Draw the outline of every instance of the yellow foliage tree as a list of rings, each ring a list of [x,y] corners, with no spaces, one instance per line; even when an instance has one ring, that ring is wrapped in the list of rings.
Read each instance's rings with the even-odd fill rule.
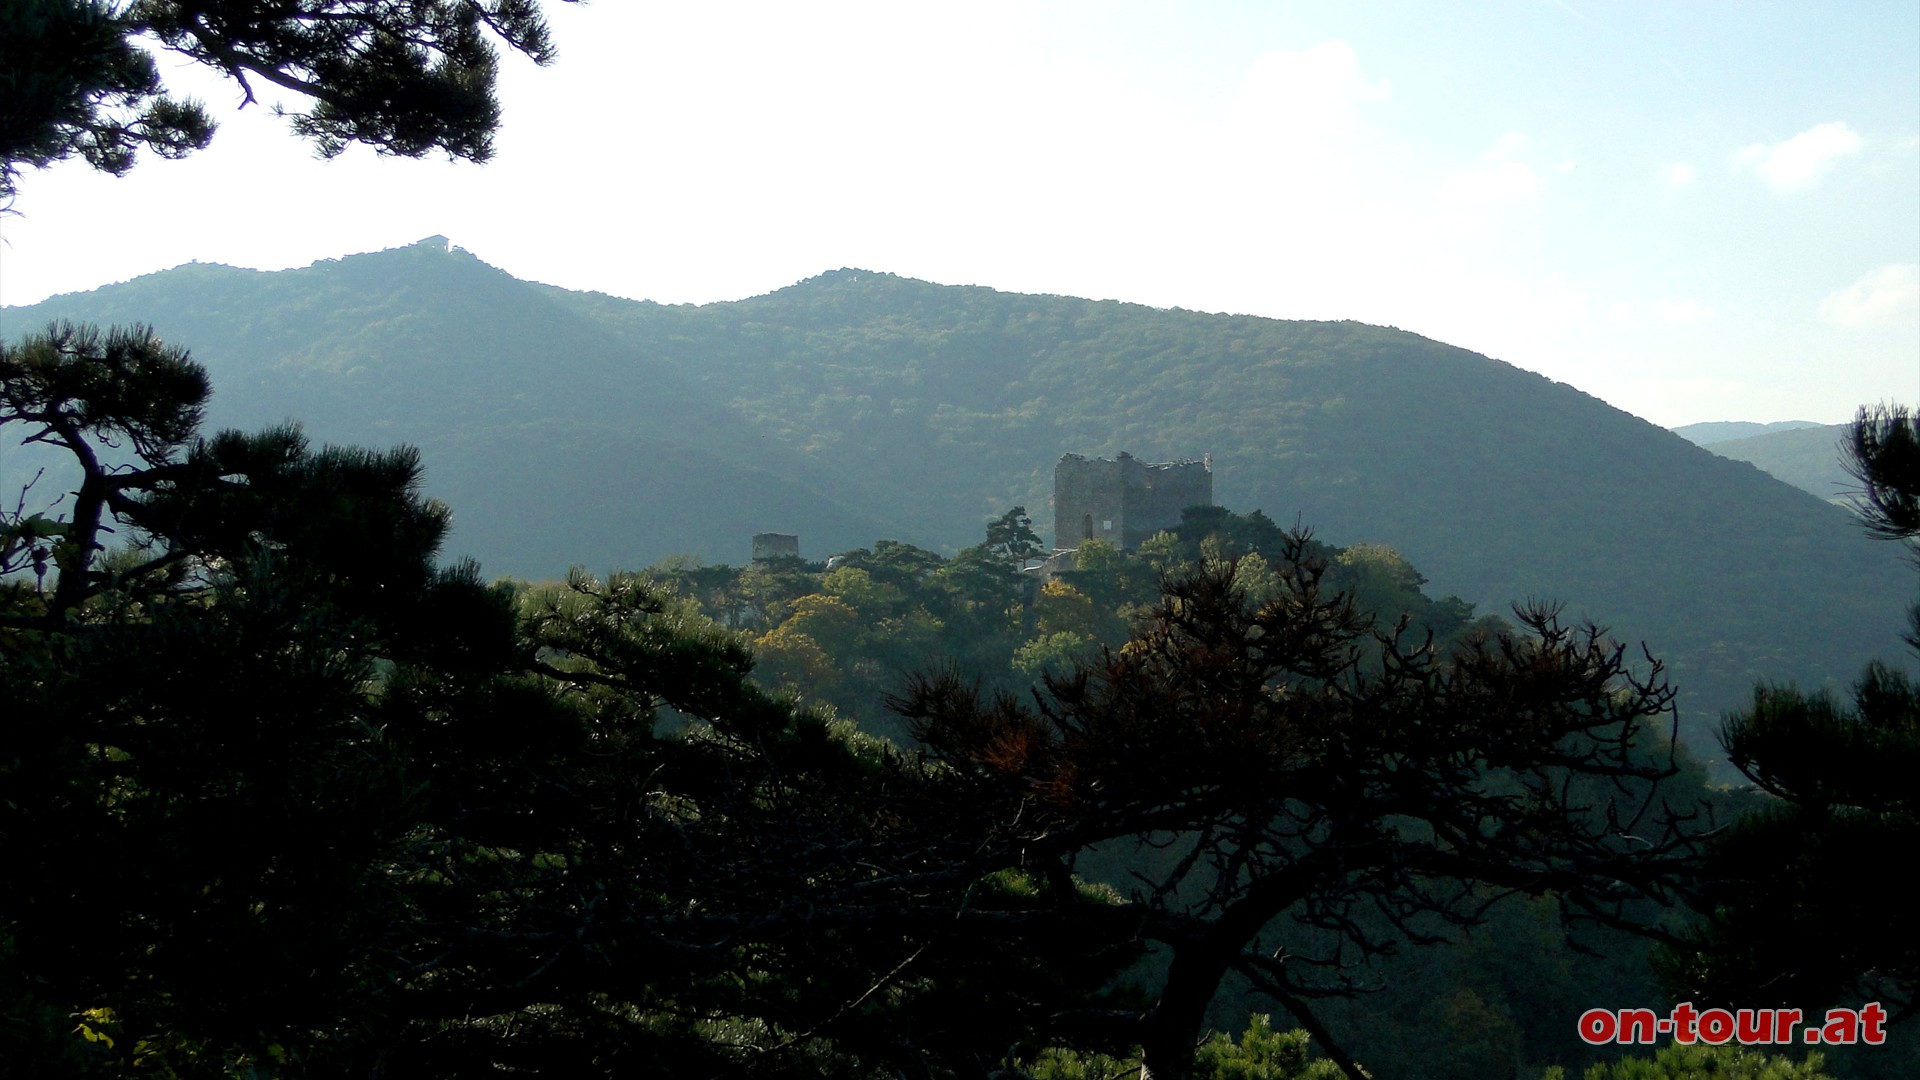
[[[818,691],[832,686],[838,679],[838,667],[823,647],[805,632],[795,628],[791,620],[757,638],[753,644],[756,663],[755,676],[762,684],[775,687],[796,686]]]
[[[853,605],[837,596],[810,594],[793,600],[788,617],[779,629],[806,636],[831,655],[844,656],[850,653],[864,626],[863,614]]]
[[[1067,633],[1091,638],[1095,633],[1095,615],[1092,600],[1072,586],[1057,580],[1043,584],[1035,605],[1035,619],[1039,636]]]

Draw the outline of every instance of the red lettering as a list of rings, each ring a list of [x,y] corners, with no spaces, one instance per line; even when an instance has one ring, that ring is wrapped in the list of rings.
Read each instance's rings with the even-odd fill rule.
[[[1850,1045],[1856,1041],[1858,1035],[1859,1019],[1852,1009],[1841,1008],[1828,1009],[1827,1018],[1821,1034],[1821,1043]]]
[[[1734,1017],[1725,1009],[1715,1008],[1701,1012],[1698,1019],[1700,1040],[1710,1045],[1718,1045],[1726,1043],[1734,1034]]]
[[[1616,1036],[1617,1042],[1651,1044],[1656,1041],[1657,1025],[1657,1017],[1652,1009],[1622,1009],[1618,1015],[1618,1028]]]
[[[1695,1028],[1696,1014],[1690,1002],[1683,1002],[1674,1007],[1671,1014],[1674,1029],[1673,1033],[1674,1041],[1680,1044],[1692,1044],[1695,1040]]]
[[[1611,1042],[1617,1033],[1617,1024],[1613,1013],[1609,1010],[1596,1008],[1585,1011],[1578,1020],[1578,1030],[1582,1039],[1589,1044],[1598,1045]]]
[[[1721,1046],[1735,1041],[1739,1045],[1791,1045],[1797,1033],[1806,1045],[1884,1045],[1889,1013],[1877,1001],[1867,1003],[1857,1010],[1837,1006],[1826,1011],[1823,1019],[1808,1019],[1803,1010],[1792,1008],[1710,1008],[1697,1011],[1690,1001],[1677,1004],[1664,1017],[1648,1008],[1607,1009],[1595,1008],[1582,1012],[1576,1025],[1579,1036],[1587,1045],[1624,1044],[1654,1045],[1668,1035],[1675,1044]]]
[[[1885,1040],[1884,1024],[1886,1020],[1886,1014],[1879,1002],[1871,1002],[1862,1007],[1860,1014],[1862,1025],[1862,1041],[1869,1045],[1883,1045]]]

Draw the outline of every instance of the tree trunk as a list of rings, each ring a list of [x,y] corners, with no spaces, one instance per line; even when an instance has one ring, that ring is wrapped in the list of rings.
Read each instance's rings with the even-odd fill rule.
[[[1216,933],[1177,947],[1160,1000],[1144,1020],[1142,1036],[1142,1066],[1139,1080],[1185,1080],[1191,1070],[1194,1054],[1204,1026],[1206,1009],[1239,949],[1238,941],[1224,946]]]

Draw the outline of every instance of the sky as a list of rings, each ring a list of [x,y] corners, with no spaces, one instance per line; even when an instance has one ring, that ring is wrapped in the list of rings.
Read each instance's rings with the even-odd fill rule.
[[[578,5],[546,2],[560,56],[547,68],[513,55],[502,62],[503,127],[490,163],[382,158],[361,148],[322,162],[261,104],[239,109],[238,89],[173,55],[160,60],[168,84],[205,100],[222,126],[211,148],[180,162],[145,159],[121,179],[70,162],[23,174],[13,212],[0,218],[0,305],[27,304],[196,260],[275,270],[440,235],[519,278],[667,303],[739,300],[836,268],[855,267],[941,282],[1292,319],[1352,319],[1409,329],[1547,375],[1665,427],[1713,419],[1846,421],[1863,402],[1920,402],[1920,6],[1906,0],[1836,4],[1522,0],[1441,3],[1267,2],[666,3],[617,0]]]

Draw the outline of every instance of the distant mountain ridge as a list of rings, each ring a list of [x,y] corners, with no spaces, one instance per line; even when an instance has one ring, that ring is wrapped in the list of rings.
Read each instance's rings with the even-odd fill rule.
[[[1826,501],[1849,506],[1860,487],[1859,481],[1848,472],[1840,445],[1849,425],[1803,425],[1711,443],[1707,448],[1721,456],[1750,463],[1779,479]]]
[[[9,338],[51,318],[150,323],[209,366],[216,390],[210,422],[251,427],[299,417],[317,441],[421,445],[433,493],[455,508],[454,554],[473,553],[491,572],[550,577],[571,564],[638,566],[675,552],[740,563],[754,531],[796,532],[810,558],[891,537],[946,551],[980,540],[985,521],[1017,503],[1045,522],[1053,466],[1063,453],[1169,460],[1212,454],[1220,504],[1308,524],[1331,542],[1392,544],[1433,580],[1429,592],[1457,594],[1494,612],[1528,597],[1552,597],[1668,657],[1700,722],[1739,701],[1761,677],[1813,683],[1850,678],[1870,656],[1893,657],[1911,577],[1889,546],[1868,542],[1848,514],[1549,379],[1414,334],[1356,323],[1290,322],[933,284],[865,270],[836,270],[757,298],[695,306],[666,306],[521,282],[437,239],[274,274],[195,264],[5,313]]]
[[[1710,446],[1720,443],[1806,428],[1825,426],[1813,421],[1790,420],[1764,423],[1745,421],[1711,421],[1680,426],[1670,429],[1697,445]]]

